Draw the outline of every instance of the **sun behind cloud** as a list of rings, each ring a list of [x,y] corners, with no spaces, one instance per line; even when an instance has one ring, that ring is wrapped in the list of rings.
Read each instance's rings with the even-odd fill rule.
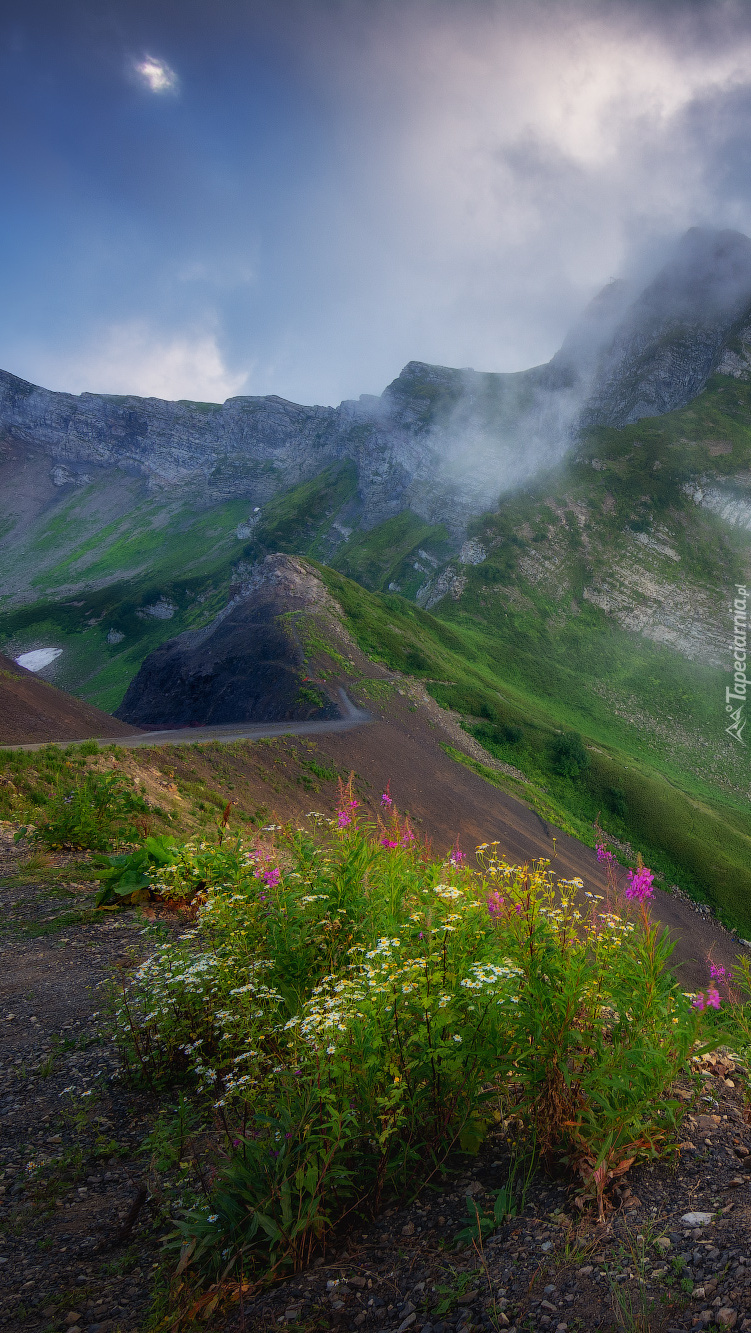
[[[177,75],[166,62],[146,54],[141,61],[135,63],[135,71],[154,93],[162,93],[176,90],[178,83]]]

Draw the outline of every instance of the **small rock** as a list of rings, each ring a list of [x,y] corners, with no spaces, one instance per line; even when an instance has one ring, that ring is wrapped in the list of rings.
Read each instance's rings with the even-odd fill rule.
[[[351,1286],[359,1290],[364,1289],[367,1285],[367,1280],[361,1276],[351,1276],[347,1278],[347,1283]]]
[[[408,1222],[401,1230],[401,1234],[404,1236],[409,1237],[413,1235],[415,1231],[415,1227],[412,1222]]]
[[[548,1300],[543,1299],[540,1304],[540,1308],[544,1309],[545,1311],[553,1313],[557,1312],[557,1307]]]
[[[456,1305],[461,1306],[466,1306],[472,1304],[477,1299],[480,1289],[474,1288],[457,1297]]]
[[[406,1317],[409,1314],[415,1311],[416,1307],[409,1299],[403,1306],[401,1311],[402,1315]]]
[[[355,1317],[354,1322],[355,1326],[359,1327],[366,1321],[367,1315],[365,1311],[362,1311]]]
[[[711,1223],[713,1214],[705,1212],[697,1212],[688,1212],[680,1218],[681,1223],[688,1228],[698,1228],[707,1226]]]
[[[589,1276],[593,1271],[593,1265],[586,1265],[578,1269],[579,1276],[584,1277]]]
[[[71,1326],[76,1325],[82,1317],[81,1312],[69,1311],[65,1317],[65,1324]]]
[[[668,1271],[667,1266],[661,1266],[651,1271],[650,1276],[651,1279],[655,1279],[661,1277]]]
[[[728,1183],[728,1187],[732,1187],[736,1188],[742,1186],[746,1184],[746,1180],[742,1177],[733,1177]]]
[[[730,1307],[724,1307],[718,1310],[716,1318],[717,1323],[720,1328],[724,1328],[731,1329],[735,1327],[738,1318],[737,1311]]]
[[[665,1254],[672,1248],[672,1243],[668,1237],[659,1237],[655,1243],[655,1247]]]
[[[398,1333],[405,1333],[416,1321],[416,1314],[413,1312],[406,1317],[398,1327]]]

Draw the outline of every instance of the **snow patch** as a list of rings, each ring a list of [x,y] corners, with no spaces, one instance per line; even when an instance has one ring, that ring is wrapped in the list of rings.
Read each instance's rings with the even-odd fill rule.
[[[38,672],[58,658],[62,653],[63,649],[52,647],[46,647],[24,653],[14,659],[16,664],[32,672]]]

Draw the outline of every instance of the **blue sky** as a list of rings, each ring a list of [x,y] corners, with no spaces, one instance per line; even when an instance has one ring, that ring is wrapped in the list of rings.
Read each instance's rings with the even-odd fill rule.
[[[220,400],[236,393],[276,393],[299,401],[328,403],[382,389],[410,358],[485,369],[516,369],[548,359],[586,300],[616,272],[649,272],[671,239],[693,223],[751,228],[751,7],[742,3],[590,4],[429,0],[174,0],[65,0],[7,0],[0,16],[0,367],[52,388]]]

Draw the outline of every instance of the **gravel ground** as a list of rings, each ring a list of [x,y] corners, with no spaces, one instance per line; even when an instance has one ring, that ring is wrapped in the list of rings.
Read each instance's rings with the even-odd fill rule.
[[[153,1206],[147,1196],[148,1158],[141,1145],[153,1122],[155,1109],[149,1098],[132,1093],[118,1081],[116,1055],[101,1033],[97,1012],[103,1005],[101,983],[111,970],[131,966],[144,953],[143,920],[132,914],[91,914],[92,885],[76,883],[73,859],[53,856],[51,869],[66,878],[51,882],[39,872],[23,873],[7,827],[0,831],[0,1180],[0,1329],[86,1330],[90,1333],[130,1333],[142,1327],[159,1253]]]

